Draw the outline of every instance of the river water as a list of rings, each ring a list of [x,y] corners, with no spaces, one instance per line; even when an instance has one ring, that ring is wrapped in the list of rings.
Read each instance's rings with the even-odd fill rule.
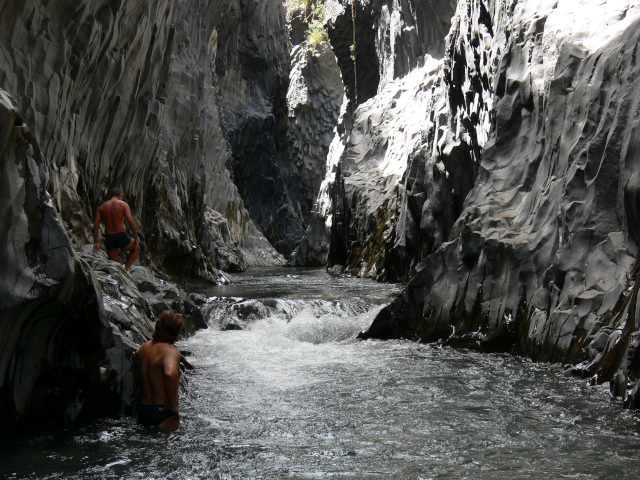
[[[637,478],[640,467],[640,415],[622,409],[619,401],[611,399],[605,386],[593,387],[564,373],[562,367],[501,355],[489,355],[403,341],[355,341],[356,333],[368,326],[379,309],[399,291],[399,287],[350,278],[332,278],[321,270],[289,269],[237,275],[233,285],[200,290],[211,299],[211,327],[178,344],[196,369],[186,375],[188,387],[181,399],[182,425],[175,433],[147,431],[131,418],[106,420],[72,431],[19,438],[9,443],[3,440],[0,456],[0,478],[156,478],[203,479],[300,478],[484,479],[569,478],[592,479]],[[242,330],[221,331],[228,321],[246,328]]]

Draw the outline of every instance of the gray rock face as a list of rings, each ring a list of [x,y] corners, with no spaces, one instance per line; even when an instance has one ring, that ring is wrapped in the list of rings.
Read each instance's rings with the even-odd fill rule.
[[[326,265],[328,249],[322,246],[329,244],[325,224],[327,214],[315,205],[327,171],[327,158],[334,136],[342,104],[345,102],[344,89],[335,56],[327,45],[322,44],[311,50],[299,45],[294,48],[292,54],[293,63],[287,100],[289,108],[289,134],[292,156],[292,165],[298,184],[301,201],[301,211],[307,227],[304,237],[291,256],[290,263],[294,265]]]
[[[1,193],[0,214],[3,247],[0,252],[0,429],[6,430],[17,424],[28,427],[54,422],[75,421],[81,413],[83,404],[100,397],[106,402],[113,398],[102,380],[96,356],[113,345],[109,324],[97,293],[95,275],[83,268],[79,259],[74,254],[60,219],[46,190],[47,171],[43,157],[33,135],[26,126],[6,92],[0,90],[0,188]]]
[[[442,78],[443,64],[441,60],[445,47],[445,35],[449,28],[453,7],[449,1],[426,6],[421,2],[357,2],[356,27],[362,22],[363,32],[356,30],[356,35],[365,35],[374,53],[363,53],[361,58],[376,72],[358,79],[358,85],[374,92],[367,101],[359,92],[357,110],[353,111],[354,93],[349,91],[349,75],[353,76],[348,27],[354,28],[350,2],[328,1],[327,5],[329,33],[350,101],[341,118],[327,160],[327,171],[306,233],[291,262],[325,263],[343,266],[348,273],[395,280],[406,279],[416,262],[426,254],[423,240],[415,238],[414,216],[407,211],[417,209],[418,225],[426,190],[436,190],[435,215],[443,218],[448,227],[435,226],[433,235],[439,242],[460,212],[462,201],[461,194],[457,194],[458,210],[445,215],[443,210],[456,208],[438,191],[451,192],[450,187],[433,186],[433,180],[448,183],[442,160],[436,161],[435,138],[442,144],[444,137],[452,146],[445,154],[460,157],[464,147],[452,148],[455,142],[461,143],[456,122],[452,121]],[[424,166],[424,162],[439,166],[434,175]],[[462,172],[455,157],[451,162]],[[367,13],[359,16],[358,8],[364,9]],[[467,192],[473,181],[466,181]]]
[[[406,75],[413,69],[424,65],[426,59],[432,58],[441,59],[444,54],[444,39],[450,29],[451,17],[455,12],[456,0],[437,0],[426,2],[411,0],[359,0],[355,2],[348,0],[328,0],[326,3],[328,32],[331,44],[338,60],[348,99],[356,106],[367,101],[381,90],[392,80]],[[355,5],[355,15],[351,8]],[[354,43],[355,33],[355,49],[351,48]]]
[[[374,28],[376,36],[375,42],[380,70],[380,86],[382,87],[394,79],[404,77],[417,67],[422,67],[429,58],[442,59],[445,53],[445,45],[443,41],[451,29],[451,19],[455,12],[457,0],[435,0],[426,2],[407,0],[371,0],[371,10],[375,12]]]
[[[214,68],[220,43],[217,33],[220,3],[195,0],[180,2],[139,0],[123,2],[82,1],[73,3],[27,1],[19,2],[0,1],[0,214],[4,247],[0,253],[0,429],[36,425],[47,418],[56,423],[129,410],[135,395],[130,352],[150,336],[155,316],[165,308],[177,308],[186,320],[188,334],[205,325],[200,309],[177,287],[154,279],[154,270],[180,277],[199,276],[220,283],[227,281],[219,269],[239,269],[254,265],[279,265],[285,262],[253,224],[227,168],[231,158],[222,106],[223,88]],[[118,265],[90,252],[91,223],[95,210],[111,186],[122,186],[145,243],[144,263],[151,268],[134,267],[131,277]]]
[[[584,9],[575,2],[520,2],[514,6],[501,2],[461,2],[448,45],[445,71],[452,113],[466,126],[474,161],[479,160],[477,177],[445,242],[419,265],[405,292],[379,315],[364,337],[393,338],[402,337],[425,341],[441,340],[449,344],[525,354],[535,359],[580,364],[575,370],[597,382],[612,381],[612,393],[626,396],[627,405],[636,405],[634,389],[626,391],[640,376],[636,352],[637,334],[637,267],[633,267],[638,248],[638,198],[637,153],[638,125],[634,120],[639,106],[637,59],[640,13],[637,2],[607,2]],[[465,20],[484,40],[466,46]],[[456,63],[463,54],[466,66],[480,65],[456,78]]]
[[[335,56],[327,44],[323,43],[311,49],[298,45],[292,49],[292,68],[287,99],[289,122],[289,134],[291,154],[291,166],[296,184],[291,186],[291,190],[295,189],[299,190],[300,206],[303,220],[307,223],[315,200],[319,192],[322,181],[325,175],[327,154],[334,135],[344,95],[342,80]]]
[[[110,391],[115,394],[116,413],[131,414],[137,406],[138,398],[138,380],[133,361],[133,352],[143,343],[150,339],[153,333],[157,316],[165,310],[175,310],[182,315],[184,323],[182,337],[192,335],[196,330],[208,327],[200,307],[193,299],[177,286],[165,280],[159,279],[146,267],[133,266],[128,274],[121,266],[109,260],[103,252],[94,254],[92,248],[89,244],[76,252],[96,278],[96,286],[105,313],[110,323],[113,340],[113,346],[104,352],[105,360],[103,370],[107,370]]]
[[[246,1],[235,0],[228,2],[214,2],[217,45],[215,68],[220,85],[222,114],[224,119],[224,128],[231,150],[230,164],[234,181],[250,214],[251,218],[277,250],[288,256],[298,243],[304,231],[298,184],[293,180],[287,134],[287,108],[286,97],[289,80],[289,41],[284,9],[280,0]]]
[[[70,7],[33,1],[0,3],[2,26],[0,85],[15,97],[24,120],[37,139],[50,170],[48,190],[73,240],[82,243],[90,238],[90,222],[96,208],[112,185],[122,187],[146,242],[147,262],[160,270],[185,276],[196,275],[215,279],[218,275],[211,261],[203,229],[207,207],[222,214],[230,224],[232,244],[251,243],[250,236],[262,236],[252,224],[226,167],[230,157],[221,110],[220,83],[214,67],[218,49],[218,7],[196,0],[184,2],[156,1],[102,2],[87,0]],[[278,255],[264,255],[270,260]]]
[[[0,90],[0,180],[1,191],[0,218],[5,226],[1,239],[6,248],[0,250],[0,402],[0,431],[16,428],[41,428],[46,425],[60,425],[133,410],[137,396],[131,352],[152,335],[155,317],[164,309],[176,309],[184,316],[186,335],[206,326],[202,313],[190,298],[174,285],[157,280],[145,267],[133,267],[129,276],[121,265],[106,259],[106,253],[94,254],[91,245],[86,245],[76,253],[47,191],[48,169],[38,144],[7,93]]]

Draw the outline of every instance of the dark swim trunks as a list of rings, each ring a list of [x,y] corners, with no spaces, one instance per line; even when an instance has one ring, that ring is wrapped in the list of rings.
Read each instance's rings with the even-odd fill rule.
[[[119,248],[121,249],[126,247],[130,244],[131,238],[126,232],[122,232],[114,234],[105,234],[105,241],[107,250]]]
[[[176,413],[170,410],[161,411],[160,408],[165,406],[164,405],[152,404],[151,405],[141,404],[138,413],[138,423],[147,426],[156,426],[160,424],[170,417],[176,415]]]

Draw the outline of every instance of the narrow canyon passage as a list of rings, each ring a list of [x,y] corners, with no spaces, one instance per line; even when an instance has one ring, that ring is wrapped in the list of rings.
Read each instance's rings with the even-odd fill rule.
[[[368,326],[380,307],[397,293],[398,287],[355,278],[335,278],[318,269],[260,270],[234,277],[235,285],[198,290],[209,298],[209,328],[178,344],[196,369],[187,374],[187,388],[181,399],[182,426],[172,434],[144,430],[131,418],[102,421],[74,431],[25,437],[3,444],[0,450],[0,477],[9,478],[460,478],[631,478],[640,466],[638,414],[613,405],[606,386],[593,387],[564,373],[561,365],[537,364],[525,359],[499,355],[488,355],[402,341],[356,341],[357,332]],[[221,330],[231,324],[244,330]]]

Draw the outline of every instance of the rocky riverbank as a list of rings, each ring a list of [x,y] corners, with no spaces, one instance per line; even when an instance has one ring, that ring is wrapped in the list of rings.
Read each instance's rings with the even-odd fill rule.
[[[362,264],[351,244],[364,251],[375,241],[388,260],[386,270],[378,267],[373,274],[394,278],[409,273],[407,291],[380,314],[362,338],[403,338],[526,355],[534,359],[577,365],[573,370],[597,383],[612,382],[612,392],[625,398],[626,405],[635,406],[638,377],[637,268],[633,268],[638,249],[638,216],[637,141],[638,83],[637,66],[639,7],[637,2],[512,2],[460,1],[447,39],[442,68],[434,74],[443,107],[430,109],[435,119],[421,130],[423,138],[409,155],[394,193],[399,205],[397,216],[389,215],[376,231],[388,231],[388,237],[371,235],[375,214],[361,215],[345,229],[357,241],[342,243],[348,271]],[[368,189],[362,185],[354,195],[347,182],[338,180],[347,205]],[[357,148],[348,144],[343,158],[351,157]],[[355,115],[366,119],[367,103]],[[353,132],[360,132],[364,122],[356,122]]]

